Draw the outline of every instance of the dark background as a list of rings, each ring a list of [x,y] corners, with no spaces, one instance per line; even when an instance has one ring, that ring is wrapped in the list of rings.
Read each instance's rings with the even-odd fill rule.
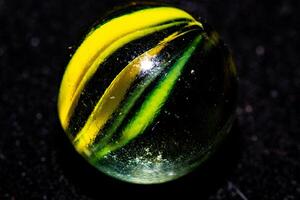
[[[57,0],[40,1],[28,0],[24,1],[0,0],[0,153],[0,199],[98,199],[120,195],[134,197],[159,197],[163,194],[170,195],[182,194],[186,196],[195,195],[201,199],[227,199],[256,200],[263,199],[286,200],[295,200],[300,198],[300,148],[299,123],[300,83],[299,40],[300,8],[298,0],[267,1],[243,0],[217,0],[189,1],[173,1],[174,4],[206,19],[223,37],[235,54],[239,71],[239,98],[237,110],[237,121],[234,126],[231,136],[211,159],[195,172],[179,180],[162,185],[142,186],[123,183],[103,175],[84,161],[72,148],[59,125],[56,109],[56,102],[59,85],[71,51],[67,48],[77,44],[88,29],[111,6],[124,1],[84,1],[78,0],[70,2]]]

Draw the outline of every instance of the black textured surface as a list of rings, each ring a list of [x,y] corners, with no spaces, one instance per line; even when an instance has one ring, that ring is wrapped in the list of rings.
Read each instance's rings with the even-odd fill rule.
[[[210,161],[200,169],[186,177],[164,185],[148,186],[137,186],[116,181],[103,175],[89,165],[73,150],[59,124],[56,111],[56,101],[59,84],[70,53],[68,47],[78,40],[95,21],[105,12],[107,7],[119,1],[74,1],[70,2],[57,0],[41,1],[34,0],[20,1],[0,0],[0,123],[1,127],[0,140],[0,199],[99,199],[104,196],[127,195],[140,197],[152,195],[156,197],[160,194],[198,195],[202,199],[275,199],[291,200],[300,198],[300,157],[299,114],[300,90],[299,31],[300,17],[298,13],[300,6],[297,0],[285,0],[272,2],[248,0],[207,0],[194,3],[197,1],[172,1],[176,4],[194,13],[205,17],[220,33],[233,50],[237,60],[240,80],[239,101],[237,112],[238,120],[228,141]]]

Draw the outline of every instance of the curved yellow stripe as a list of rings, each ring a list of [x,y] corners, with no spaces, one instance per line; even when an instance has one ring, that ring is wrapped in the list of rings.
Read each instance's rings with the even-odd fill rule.
[[[95,60],[90,66],[88,73],[90,74],[94,74],[98,67],[104,60],[106,58],[118,49],[120,48],[120,44],[124,44],[144,36],[170,27],[173,26],[185,23],[187,22],[174,22],[176,23],[172,23],[146,29],[138,31],[121,38],[115,42],[105,49],[101,55],[97,58]],[[65,126],[67,126],[68,122],[80,96],[80,92],[82,91],[85,86],[84,83],[86,83],[90,77],[91,76],[85,75],[84,76],[77,88],[76,87],[71,103],[70,101],[69,109],[67,112],[66,117]]]
[[[100,100],[97,104],[91,115],[88,119],[85,125],[77,135],[74,140],[76,148],[79,152],[83,152],[88,155],[91,153],[88,149],[89,145],[94,141],[99,132],[116,109],[124,98],[127,91],[130,87],[136,78],[143,69],[143,63],[150,61],[155,58],[158,53],[165,47],[167,43],[181,35],[178,31],[163,40],[155,47],[151,49],[135,59],[122,70],[118,75],[112,82],[103,95]]]
[[[96,153],[97,157],[100,158],[113,151],[120,148],[145,130],[152,122],[160,111],[161,107],[163,106],[175,84],[178,78],[179,78],[184,67],[192,55],[198,45],[202,39],[202,37],[200,34],[192,43],[179,60],[175,64],[168,74],[161,81],[158,85],[148,97],[148,98],[142,105],[139,111],[135,115],[131,122],[126,126],[122,132],[122,136],[120,138],[117,143],[110,144],[105,147],[100,151]]]
[[[112,43],[126,35],[162,23],[172,20],[183,18],[193,20],[195,19],[184,11],[176,8],[168,7],[161,7],[157,8],[151,8],[134,12],[114,19],[101,26],[89,34],[87,36],[81,45],[74,54],[66,70],[62,82],[58,102],[58,109],[61,123],[64,129],[66,129],[69,121],[69,111],[73,101],[76,103],[78,97],[87,80],[93,75],[99,65],[107,57],[103,56],[98,58],[96,64],[92,64],[99,55],[103,51],[112,44]],[[107,50],[106,56],[114,52],[118,48],[131,41],[127,40],[129,39],[117,41],[114,48]],[[142,36],[142,32],[134,37],[137,38]],[[198,22],[196,23],[202,27],[202,25]]]

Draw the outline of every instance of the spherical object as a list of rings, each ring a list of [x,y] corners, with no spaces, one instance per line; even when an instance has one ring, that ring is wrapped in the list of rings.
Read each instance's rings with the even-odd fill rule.
[[[67,67],[61,84],[58,101],[58,107],[59,117],[63,128],[69,137],[75,148],[87,161],[104,173],[124,181],[143,184],[160,183],[172,180],[182,176],[193,170],[208,158],[218,144],[230,130],[233,120],[236,98],[236,68],[229,50],[222,42],[216,32],[203,23],[198,21],[185,11],[173,7],[152,5],[134,5],[122,10],[118,10],[103,20],[87,34],[72,57]]]

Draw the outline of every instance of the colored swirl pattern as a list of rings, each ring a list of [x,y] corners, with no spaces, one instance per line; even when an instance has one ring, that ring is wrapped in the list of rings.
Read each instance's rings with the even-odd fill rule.
[[[214,32],[209,33],[205,31],[203,24],[197,21],[189,14],[177,8],[161,6],[148,6],[144,7],[137,7],[107,19],[91,30],[84,39],[72,57],[66,69],[61,85],[58,101],[58,111],[61,124],[73,143],[77,151],[97,166],[109,156],[127,146],[134,140],[149,130],[154,128],[157,123],[157,119],[164,110],[165,105],[173,98],[173,93],[187,67],[191,65],[192,59],[196,55],[199,63],[220,43],[218,35]],[[231,77],[236,77],[236,69],[229,55],[226,59],[227,65],[225,71]],[[231,89],[230,81],[224,80],[228,85],[224,89]],[[193,60],[193,66],[199,64]],[[196,66],[200,68],[206,66]]]

